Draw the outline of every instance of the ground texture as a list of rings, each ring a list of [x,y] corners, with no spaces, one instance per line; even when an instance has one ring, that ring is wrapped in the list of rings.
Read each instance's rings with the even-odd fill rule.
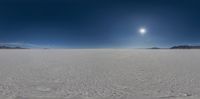
[[[112,49],[86,49],[54,50],[0,50],[0,99],[200,99],[200,50],[156,50]]]

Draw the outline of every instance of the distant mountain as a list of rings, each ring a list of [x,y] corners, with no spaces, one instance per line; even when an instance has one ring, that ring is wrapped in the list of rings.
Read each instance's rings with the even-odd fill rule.
[[[163,49],[158,47],[157,47],[154,47],[150,48],[147,49]]]
[[[0,49],[27,49],[25,48],[20,46],[9,44],[0,44]]]
[[[177,46],[174,46],[169,49],[200,49],[200,46],[196,46],[186,45],[181,45]]]
[[[29,43],[22,43],[18,42],[14,43],[16,42],[12,43],[13,42],[9,43],[10,42],[6,43],[1,43],[0,41],[0,49],[49,49],[54,47],[55,46],[45,45],[40,45]]]
[[[4,46],[0,46],[0,49],[28,49],[26,48],[18,47],[14,47]]]

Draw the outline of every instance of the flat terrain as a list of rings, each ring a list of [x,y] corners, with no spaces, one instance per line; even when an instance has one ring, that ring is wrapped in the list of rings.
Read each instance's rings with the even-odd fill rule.
[[[162,50],[128,49],[82,49],[54,50],[53,49],[41,50],[34,49],[34,50],[27,49],[25,50],[0,50],[0,99],[200,99],[200,50]]]

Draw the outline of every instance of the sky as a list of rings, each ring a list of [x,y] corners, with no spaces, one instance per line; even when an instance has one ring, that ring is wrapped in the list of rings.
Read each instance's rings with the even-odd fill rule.
[[[170,47],[170,46],[186,44],[200,45],[200,0],[0,0],[0,43],[6,43],[30,45],[47,47],[58,48],[137,48],[160,47]],[[139,28],[145,28],[146,32],[143,36],[139,32]]]

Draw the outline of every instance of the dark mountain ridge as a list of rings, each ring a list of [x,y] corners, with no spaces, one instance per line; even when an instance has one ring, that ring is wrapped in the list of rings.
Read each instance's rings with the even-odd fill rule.
[[[200,46],[188,45],[180,45],[178,46],[174,46],[169,49],[200,49]]]

